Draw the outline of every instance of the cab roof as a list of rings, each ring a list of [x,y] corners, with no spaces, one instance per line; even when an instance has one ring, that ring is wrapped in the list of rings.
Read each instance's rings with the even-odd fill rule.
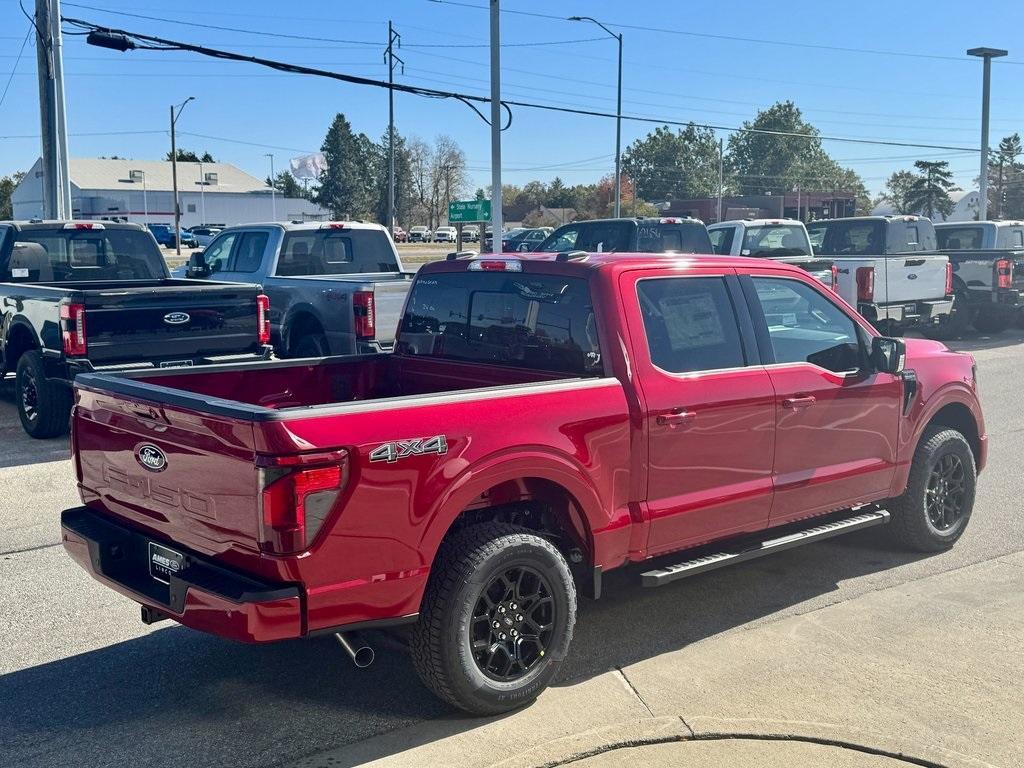
[[[807,275],[805,271],[799,267],[768,259],[708,254],[641,253],[625,252],[578,252],[563,253],[546,252],[490,254],[482,254],[471,257],[449,258],[445,260],[427,263],[419,270],[420,274],[454,271],[488,270],[484,268],[470,266],[475,262],[519,262],[522,266],[517,270],[496,269],[493,271],[524,272],[538,272],[581,275],[608,270],[619,272],[635,269],[671,268],[676,269],[749,269],[754,268]],[[530,269],[533,264],[540,269]]]

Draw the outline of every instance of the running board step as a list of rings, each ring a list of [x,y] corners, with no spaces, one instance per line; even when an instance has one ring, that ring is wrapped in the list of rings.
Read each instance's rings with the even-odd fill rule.
[[[750,560],[810,543],[827,539],[838,535],[890,522],[890,513],[884,510],[872,510],[759,542],[754,543],[748,547],[732,551],[723,551],[700,556],[690,560],[642,573],[642,586],[647,587],[658,587],[680,579],[722,567]]]

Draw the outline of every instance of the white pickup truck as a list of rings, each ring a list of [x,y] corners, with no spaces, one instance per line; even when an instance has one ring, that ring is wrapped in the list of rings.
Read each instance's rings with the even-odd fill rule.
[[[836,273],[831,259],[823,259],[815,257],[804,223],[798,220],[782,219],[749,219],[722,221],[706,227],[715,253],[720,255],[743,256],[772,259],[797,266],[806,271],[819,281],[832,289],[836,290]]]
[[[939,326],[949,315],[953,306],[952,270],[948,257],[936,252],[935,230],[930,220],[918,215],[854,217],[811,222],[807,227],[816,255],[831,258],[837,269],[837,292],[873,324],[885,333],[896,333],[915,326]]]

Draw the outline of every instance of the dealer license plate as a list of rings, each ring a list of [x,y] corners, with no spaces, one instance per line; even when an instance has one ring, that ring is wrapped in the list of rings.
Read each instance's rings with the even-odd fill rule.
[[[184,567],[186,558],[183,554],[153,542],[149,542],[149,570],[152,577],[156,580],[165,584],[169,584],[169,580],[172,575],[177,575]]]

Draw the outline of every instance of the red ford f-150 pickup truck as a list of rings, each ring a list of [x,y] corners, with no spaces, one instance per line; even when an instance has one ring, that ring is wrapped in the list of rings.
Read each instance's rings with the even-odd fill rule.
[[[884,339],[848,305],[797,267],[750,258],[576,253],[450,259],[421,268],[411,289],[393,354],[78,376],[73,421],[74,462],[83,506],[62,513],[66,551],[96,578],[137,602],[147,623],[166,618],[224,637],[256,643],[334,633],[359,665],[373,654],[353,640],[361,629],[410,624],[410,652],[423,679],[441,698],[471,713],[496,713],[529,702],[547,686],[571,643],[579,593],[599,597],[602,573],[625,564],[650,561],[637,577],[650,586],[886,521],[895,540],[920,551],[950,548],[967,526],[987,443],[972,358],[929,340]]]

